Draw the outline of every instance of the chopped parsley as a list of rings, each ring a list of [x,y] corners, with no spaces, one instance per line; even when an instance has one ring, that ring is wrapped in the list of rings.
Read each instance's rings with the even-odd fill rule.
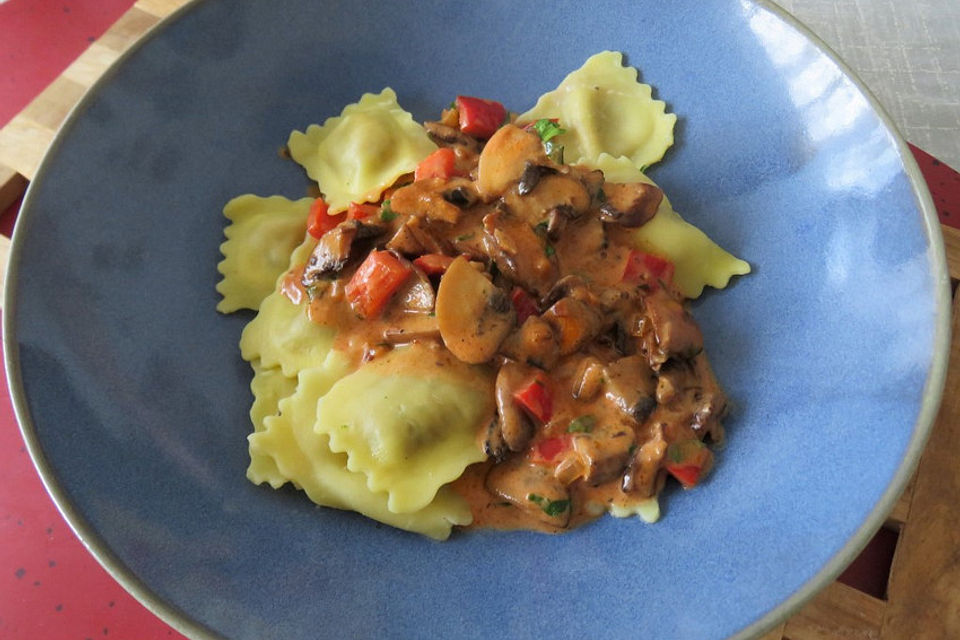
[[[596,421],[594,416],[588,414],[577,417],[569,423],[567,430],[568,433],[591,433]]]
[[[527,500],[531,501],[538,505],[545,514],[551,517],[555,517],[570,509],[570,499],[558,500],[550,500],[537,494],[532,493],[527,495]]]
[[[460,242],[468,240],[473,238],[475,234],[472,232],[462,234],[455,237],[454,239],[456,242]]]
[[[547,243],[544,250],[546,256],[549,257],[553,257],[555,254],[555,250],[554,248],[551,244]]]
[[[396,218],[397,214],[392,211],[390,204],[390,200],[388,199],[383,201],[382,206],[381,204],[380,219],[383,222],[389,222]]]
[[[559,124],[549,119],[542,118],[533,123],[533,128],[538,134],[544,143],[548,142],[553,138],[559,135],[566,133],[566,130],[560,127]]]
[[[532,126],[542,140],[545,152],[550,159],[559,164],[563,164],[563,155],[564,147],[552,139],[567,132],[560,125],[549,119],[543,118],[536,121]]]

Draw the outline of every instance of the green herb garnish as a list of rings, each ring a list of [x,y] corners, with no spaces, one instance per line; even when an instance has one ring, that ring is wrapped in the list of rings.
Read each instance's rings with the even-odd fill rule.
[[[543,142],[546,143],[556,136],[566,133],[566,130],[560,127],[559,124],[549,119],[542,118],[533,123],[533,128],[538,134]]]
[[[553,257],[555,254],[555,250],[553,246],[551,244],[547,243],[544,250],[547,257]]]
[[[563,164],[563,158],[564,146],[552,140],[552,139],[567,132],[565,129],[559,126],[559,124],[549,119],[541,118],[532,125],[532,129],[536,131],[543,143],[545,152],[549,158],[558,164]]]
[[[596,421],[594,416],[588,414],[577,417],[569,423],[567,430],[568,433],[591,433]]]
[[[468,240],[474,237],[475,234],[473,232],[469,232],[469,233],[462,234],[455,237],[454,239],[456,242],[460,242]]]
[[[390,201],[391,200],[387,199],[382,203],[380,213],[380,220],[384,222],[389,222],[396,218],[397,214],[391,210]]]
[[[530,493],[527,497],[528,500],[538,505],[544,513],[551,517],[556,517],[569,509],[570,503],[569,499],[559,500],[553,501],[537,494]]]

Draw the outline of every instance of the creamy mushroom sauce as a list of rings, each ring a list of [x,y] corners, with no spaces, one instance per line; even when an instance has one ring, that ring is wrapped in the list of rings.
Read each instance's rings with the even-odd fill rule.
[[[440,121],[425,124],[435,143],[454,152],[453,176],[404,177],[385,193],[376,214],[344,220],[324,235],[305,264],[288,272],[281,289],[296,305],[306,300],[311,320],[338,328],[335,347],[357,363],[374,359],[397,345],[419,342],[437,350],[436,363],[455,357],[479,367],[494,385],[498,410],[478,428],[478,444],[490,455],[488,461],[471,466],[452,487],[470,502],[475,526],[562,532],[606,513],[612,504],[630,508],[657,495],[670,475],[687,487],[695,485],[712,466],[712,454],[702,441],[720,442],[726,401],[704,356],[701,333],[670,279],[672,264],[636,251],[630,232],[654,216],[663,194],[653,185],[605,183],[601,172],[563,164],[548,156],[537,131],[514,124],[503,125],[486,143],[458,131],[456,110],[447,110]],[[364,318],[345,293],[359,266],[373,252],[386,251],[410,272],[380,312]]]

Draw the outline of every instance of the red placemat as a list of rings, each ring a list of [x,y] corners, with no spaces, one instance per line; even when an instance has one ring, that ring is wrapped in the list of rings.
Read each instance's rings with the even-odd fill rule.
[[[177,639],[184,638],[142,606],[103,569],[73,533],[45,491],[22,440],[6,389],[6,376],[0,372],[0,470],[0,638],[12,640],[85,639],[111,638],[144,640]],[[134,0],[10,0],[0,5],[0,127],[9,121],[132,6]],[[0,217],[0,233],[9,236],[18,207],[17,203]]]

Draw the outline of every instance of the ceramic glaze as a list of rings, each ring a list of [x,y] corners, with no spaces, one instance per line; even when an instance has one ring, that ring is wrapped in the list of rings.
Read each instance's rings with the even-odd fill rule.
[[[179,13],[116,66],[71,116],[32,185],[18,222],[4,317],[8,373],[24,434],[48,487],[83,540],[124,585],[167,621],[193,637],[314,639],[327,637],[722,638],[760,633],[837,574],[876,529],[906,481],[929,429],[942,386],[947,327],[947,278],[933,209],[906,146],[856,80],[776,10],[744,0],[697,0],[537,4],[508,2],[333,3],[205,0]],[[240,193],[302,197],[308,182],[298,167],[276,154],[291,131],[334,115],[362,94],[391,86],[417,120],[432,119],[458,94],[485,96],[522,112],[594,52],[620,50],[679,118],[674,146],[651,172],[679,212],[755,269],[726,290],[709,292],[693,306],[718,377],[735,406],[714,474],[694,492],[667,491],[659,524],[607,518],[562,537],[472,530],[441,544],[343,512],[317,508],[300,492],[256,487],[245,480],[250,371],[236,344],[249,315],[221,316],[214,310],[224,202]]]

